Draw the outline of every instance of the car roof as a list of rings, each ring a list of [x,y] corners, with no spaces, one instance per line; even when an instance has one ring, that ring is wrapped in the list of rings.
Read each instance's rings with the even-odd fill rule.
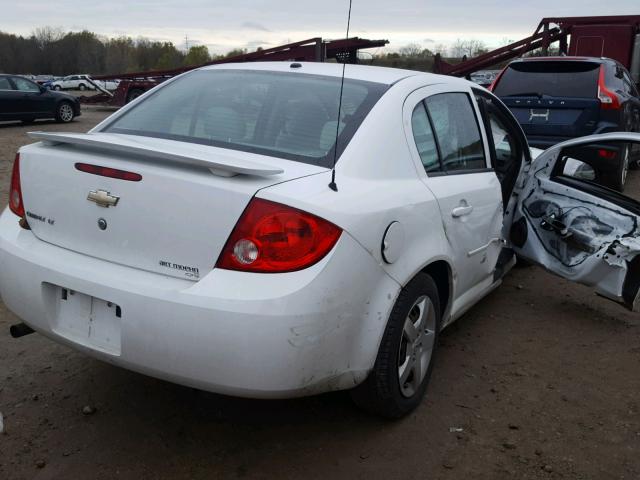
[[[425,73],[417,71],[373,66],[315,62],[288,62],[262,62],[240,63],[227,63],[203,67],[198,70],[243,70],[297,73],[301,73],[337,77],[341,77],[343,73],[343,65],[345,78],[379,83],[389,85],[394,84],[406,78],[420,76],[425,77],[425,84],[467,82],[455,77]],[[298,67],[292,67],[293,64],[301,65]]]

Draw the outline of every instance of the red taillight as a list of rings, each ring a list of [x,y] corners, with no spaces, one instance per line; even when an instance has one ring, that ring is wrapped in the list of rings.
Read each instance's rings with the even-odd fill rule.
[[[245,210],[229,238],[217,262],[216,268],[265,273],[280,273],[301,270],[318,262],[334,247],[342,232],[340,228],[325,220],[309,213],[285,205],[261,199],[254,198]]]
[[[129,181],[137,182],[142,180],[142,176],[136,173],[105,167],[82,163],[76,163],[75,166],[76,169],[83,172],[106,177]]]
[[[616,155],[616,152],[611,150],[602,149],[598,149],[598,156],[604,159],[611,160],[615,159]]]
[[[493,92],[497,84],[508,67],[504,67],[495,78],[491,84],[488,89],[489,91]]]
[[[20,156],[18,152],[15,158],[12,174],[9,195],[9,202],[10,210],[19,217],[25,217],[25,212],[21,190],[20,173]]]
[[[598,98],[601,104],[601,109],[613,110],[617,110],[621,108],[620,100],[616,94],[607,88],[606,83],[605,70],[604,66],[601,66],[600,69],[598,85]]]

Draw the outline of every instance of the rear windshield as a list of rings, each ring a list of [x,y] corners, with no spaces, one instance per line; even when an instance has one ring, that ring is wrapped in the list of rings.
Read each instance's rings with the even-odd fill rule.
[[[556,97],[583,98],[596,98],[600,64],[595,63],[574,61],[531,61],[529,62],[520,62],[510,65],[505,71],[493,92],[499,97],[516,96],[540,96],[544,95]]]
[[[341,78],[294,73],[241,70],[204,70],[188,74],[163,87],[107,126],[101,131],[170,139],[268,155],[328,167],[333,164],[334,150],[338,131],[338,157],[344,149],[371,108],[389,86],[383,84],[345,79],[340,121],[338,115]]]

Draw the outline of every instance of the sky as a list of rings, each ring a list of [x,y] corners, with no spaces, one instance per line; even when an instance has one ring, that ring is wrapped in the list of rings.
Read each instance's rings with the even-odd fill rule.
[[[128,0],[20,0],[0,0],[0,31],[29,36],[35,28],[49,26],[76,31],[86,29],[109,37],[125,35],[133,37],[143,36],[154,40],[169,41],[184,49],[186,35],[189,45],[206,45],[212,53],[225,53],[234,48],[265,48],[318,36],[328,39],[343,38],[346,32],[348,0],[299,1],[283,0]],[[490,47],[499,46],[507,39],[517,40],[532,33],[542,17],[640,14],[640,0],[537,0],[533,1],[503,0],[353,0],[350,35],[373,39],[387,39],[391,41],[389,49],[396,50],[408,44],[418,44],[427,48],[440,44],[452,44],[457,38],[482,40]]]

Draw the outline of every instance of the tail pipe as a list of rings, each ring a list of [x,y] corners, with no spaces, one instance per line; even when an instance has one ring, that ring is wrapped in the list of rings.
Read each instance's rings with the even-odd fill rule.
[[[23,323],[19,323],[10,326],[10,335],[14,338],[19,338],[31,334],[35,332],[32,328],[27,325]]]

